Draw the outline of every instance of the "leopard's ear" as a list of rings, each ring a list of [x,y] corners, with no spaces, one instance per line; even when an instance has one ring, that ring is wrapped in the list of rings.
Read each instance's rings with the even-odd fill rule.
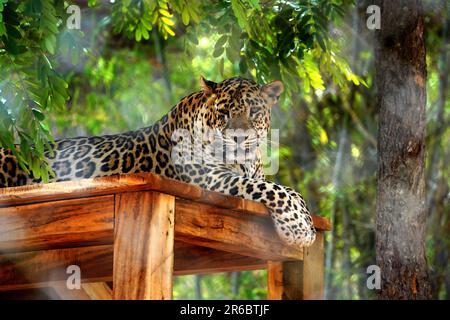
[[[284,90],[284,86],[282,82],[278,80],[277,80],[265,85],[264,85],[261,91],[265,93],[270,97],[277,100]]]
[[[200,80],[201,88],[206,95],[211,95],[215,93],[215,90],[217,86],[217,83],[213,82],[214,81],[207,80],[202,76],[201,75]]]

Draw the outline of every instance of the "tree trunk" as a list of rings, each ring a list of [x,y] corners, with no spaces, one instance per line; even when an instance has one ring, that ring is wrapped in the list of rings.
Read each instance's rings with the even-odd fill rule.
[[[424,170],[425,134],[426,73],[423,12],[420,0],[382,0],[377,2],[381,9],[381,27],[377,35],[376,62],[376,82],[379,98],[378,175],[376,237],[377,264],[381,269],[381,289],[378,296],[382,299],[429,299],[431,293],[424,245],[427,213],[425,205],[425,183]]]
[[[194,276],[195,286],[195,300],[202,300],[203,298],[202,292],[202,288],[201,283],[202,275],[196,275]]]

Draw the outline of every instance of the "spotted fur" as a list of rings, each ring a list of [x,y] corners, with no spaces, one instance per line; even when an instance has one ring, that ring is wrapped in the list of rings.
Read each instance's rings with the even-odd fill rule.
[[[274,224],[279,235],[286,243],[295,246],[310,246],[315,239],[315,231],[310,214],[301,195],[292,189],[265,180],[259,147],[255,149],[255,160],[242,163],[220,163],[212,157],[201,163],[179,163],[173,160],[173,151],[178,142],[172,136],[179,129],[189,132],[194,138],[197,130],[212,129],[222,133],[227,144],[226,129],[253,129],[256,135],[247,139],[255,139],[265,135],[270,130],[270,110],[276,103],[284,87],[279,80],[263,86],[242,78],[230,78],[218,84],[201,78],[202,90],[185,97],[154,125],[134,131],[119,134],[90,137],[80,137],[56,141],[53,146],[54,154],[46,150],[45,157],[57,176],[50,181],[62,181],[130,173],[152,172],[194,184],[206,189],[261,202],[269,208]],[[18,166],[16,159],[9,150],[0,149],[0,187],[18,186],[38,182]],[[203,144],[208,143],[202,139]]]

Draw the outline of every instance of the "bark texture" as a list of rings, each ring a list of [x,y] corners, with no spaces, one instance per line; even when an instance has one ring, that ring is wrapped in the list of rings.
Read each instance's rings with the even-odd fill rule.
[[[421,2],[417,0],[384,0],[377,3],[381,9],[381,29],[377,31],[376,52],[376,83],[379,95],[378,178],[376,236],[377,263],[381,270],[381,289],[378,296],[382,299],[429,299],[431,293],[424,245],[427,213],[425,202],[425,178],[424,174],[425,132],[426,74],[423,12]]]

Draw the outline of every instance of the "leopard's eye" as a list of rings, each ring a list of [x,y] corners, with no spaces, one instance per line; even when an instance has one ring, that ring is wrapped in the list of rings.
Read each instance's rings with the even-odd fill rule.
[[[257,114],[259,110],[260,109],[256,107],[252,107],[250,110],[250,116],[253,116]]]
[[[220,117],[225,121],[227,121],[230,117],[229,111],[228,111],[224,109],[220,109],[222,110],[218,110],[219,114]]]

